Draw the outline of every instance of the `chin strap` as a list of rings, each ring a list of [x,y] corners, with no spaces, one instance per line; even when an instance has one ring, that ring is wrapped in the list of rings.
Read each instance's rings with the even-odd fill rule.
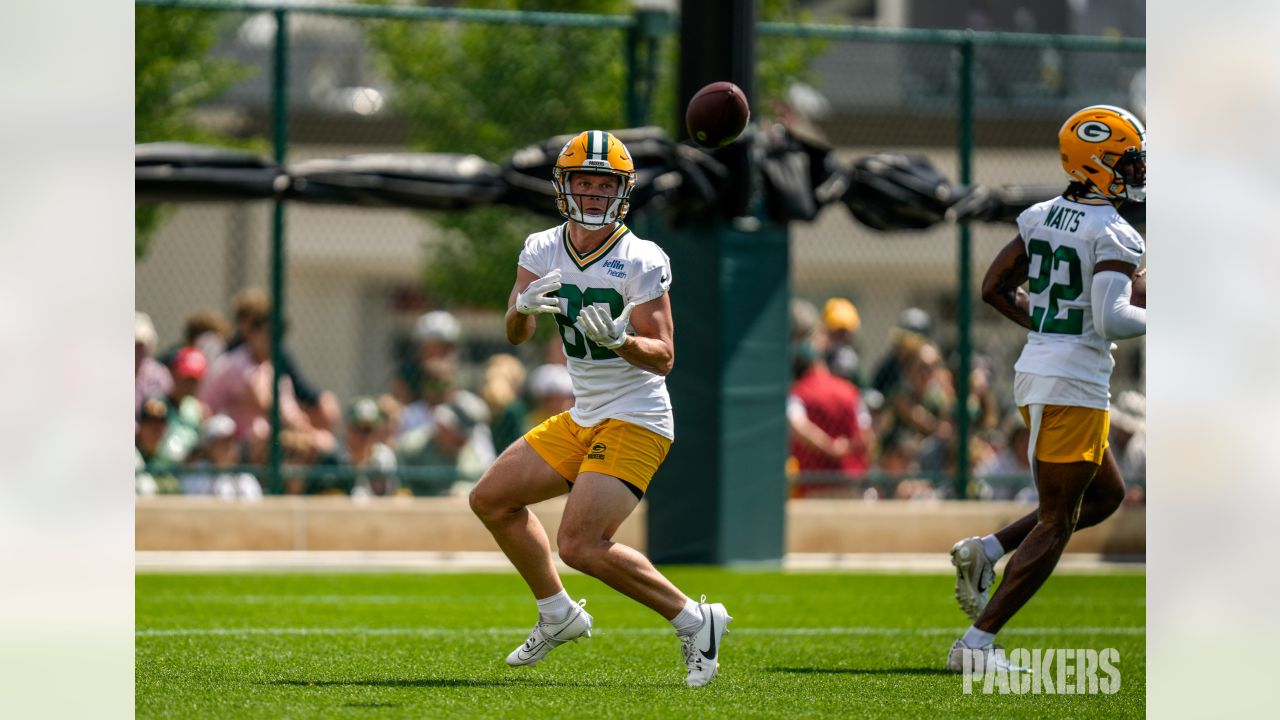
[[[582,216],[585,220],[573,220],[581,226],[589,230],[598,230],[613,224],[614,221],[608,221],[606,216],[596,216],[601,218],[601,222],[585,222],[586,215],[579,212],[578,214]]]

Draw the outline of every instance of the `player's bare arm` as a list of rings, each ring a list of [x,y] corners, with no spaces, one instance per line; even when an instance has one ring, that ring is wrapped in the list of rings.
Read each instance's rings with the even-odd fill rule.
[[[636,367],[664,376],[670,373],[674,365],[673,324],[669,296],[665,293],[660,297],[636,306],[630,317],[631,326],[636,330],[636,335],[627,335],[622,345],[613,351]]]
[[[1019,234],[1005,246],[998,254],[987,271],[982,284],[982,294],[983,300],[1009,319],[1027,329],[1034,329],[1030,313],[1030,296],[1021,286],[1028,280],[1030,261],[1022,238]]]

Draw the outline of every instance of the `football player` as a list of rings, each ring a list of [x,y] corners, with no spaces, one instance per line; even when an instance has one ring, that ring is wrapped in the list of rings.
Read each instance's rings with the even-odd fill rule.
[[[538,425],[504,451],[470,494],[470,504],[529,586],[538,604],[539,619],[527,641],[505,659],[510,666],[536,665],[555,647],[590,635],[593,618],[567,594],[553,564],[546,531],[526,506],[568,493],[557,539],[560,558],[569,566],[594,577],[666,617],[681,640],[689,686],[707,685],[717,674],[721,639],[731,618],[721,603],[694,602],[657,571],[642,553],[610,539],[640,501],[674,440],[672,407],[664,379],[674,364],[673,324],[668,290],[672,279],[669,258],[655,243],[637,237],[623,224],[635,180],[634,164],[625,146],[609,132],[587,131],[574,136],[562,149],[552,172],[557,206],[566,223],[528,237],[519,258],[504,324],[509,342],[520,345],[533,335],[538,315],[551,315],[557,324],[574,390],[574,407]]]
[[[1076,112],[1062,125],[1058,136],[1062,165],[1071,181],[1062,196],[1031,206],[1018,217],[1019,234],[996,256],[983,281],[983,300],[1030,332],[1015,369],[1015,400],[1031,432],[1028,453],[1039,498],[1039,509],[993,534],[961,540],[950,552],[957,571],[956,598],[974,623],[953,646],[946,661],[950,670],[962,671],[965,652],[974,653],[975,668],[987,662],[1008,663],[994,640],[997,633],[1049,578],[1073,532],[1102,522],[1120,506],[1126,490],[1116,461],[1107,443],[1112,341],[1145,335],[1146,310],[1131,303],[1134,277],[1146,247],[1143,238],[1116,210],[1125,201],[1145,199],[1146,160],[1145,127],[1133,114],[1120,108],[1098,104]],[[994,579],[993,563],[1014,548],[1001,585],[988,602],[987,593]]]

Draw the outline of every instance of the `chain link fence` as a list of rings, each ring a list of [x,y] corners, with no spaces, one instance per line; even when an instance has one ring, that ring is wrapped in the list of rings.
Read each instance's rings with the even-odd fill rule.
[[[476,479],[493,456],[525,428],[571,403],[558,344],[548,327],[542,341],[513,348],[505,342],[501,318],[522,239],[549,222],[508,208],[451,213],[292,204],[283,209],[284,336],[297,412],[286,412],[282,483],[271,483],[260,452],[214,458],[221,430],[197,426],[181,471],[163,467],[165,441],[147,440],[140,455],[159,491],[179,491],[200,463],[251,473],[271,491],[442,494]],[[150,22],[188,23],[202,17],[216,38],[204,62],[231,63],[242,70],[236,83],[192,108],[200,140],[279,154],[290,163],[360,154],[414,151],[473,153],[497,163],[521,146],[576,128],[674,124],[675,25],[661,12],[594,16],[378,6],[290,7],[239,3],[230,11],[215,3],[141,2]],[[1012,364],[1022,344],[1022,332],[983,306],[976,295],[986,264],[1016,231],[1011,225],[981,224],[971,228],[970,297],[959,296],[960,238],[955,225],[886,233],[868,229],[837,204],[791,229],[792,286],[796,299],[813,305],[816,326],[853,330],[814,348],[859,387],[863,428],[852,440],[860,465],[822,470],[801,466],[803,439],[793,440],[795,495],[920,497],[951,493],[957,453],[945,424],[954,413],[959,349],[973,347],[970,476],[995,475],[968,483],[969,494],[1008,498],[1025,489],[1027,474],[1008,464],[1012,419]],[[1063,118],[1086,104],[1135,105],[1144,63],[1140,42],[1109,50],[1071,38],[764,24],[761,56],[783,57],[761,87],[778,89],[754,109],[763,122],[781,121],[826,139],[846,162],[884,152],[922,155],[955,182],[968,155],[973,183],[1060,185],[1055,133]],[[246,289],[271,291],[273,206],[261,201],[168,205],[136,263],[136,305],[155,324],[155,356],[171,362],[184,343],[216,353],[209,336],[185,337],[197,310],[224,315],[231,346],[254,331],[261,312]],[[1142,390],[1142,341],[1129,341],[1117,351],[1116,390]],[[973,39],[972,147],[963,136],[960,38]],[[896,409],[927,408],[926,422],[907,428]],[[228,352],[208,364],[201,383],[226,370]],[[899,378],[881,368],[905,343]],[[851,300],[854,315],[838,304],[825,313],[829,298]],[[960,337],[961,316],[971,318],[972,338]],[[247,339],[248,366],[263,367]],[[286,24],[287,52],[278,47],[281,20]],[[233,435],[246,443],[252,433],[240,426]],[[274,124],[280,107],[287,108],[285,125]],[[284,59],[283,84],[271,72]]]
[[[991,259],[1018,232],[1012,224],[976,223],[969,228],[968,294],[960,293],[962,231],[947,224],[920,231],[877,232],[858,223],[841,207],[830,205],[814,223],[792,225],[793,287],[798,298],[810,305],[804,313],[839,333],[833,347],[823,348],[833,370],[858,384],[872,430],[863,440],[865,457],[852,464],[871,468],[870,473],[797,469],[798,494],[905,498],[950,496],[958,458],[956,414],[961,347],[971,347],[968,412],[971,435],[967,494],[995,498],[1028,497],[1032,492],[1025,456],[1025,427],[1012,401],[1013,368],[1026,333],[980,301],[981,280]],[[879,153],[919,154],[951,180],[960,179],[967,152],[972,182],[987,186],[1045,186],[1044,200],[1065,185],[1057,153],[1057,130],[1066,116],[1089,104],[1114,104],[1142,112],[1144,59],[1140,46],[1122,51],[1093,48],[1085,38],[973,34],[971,145],[963,142],[962,51],[957,43],[934,42],[922,31],[895,42],[892,37],[836,39],[814,68],[820,79],[813,95],[813,127],[851,161]],[[1126,393],[1122,434],[1113,433],[1113,443],[1129,480],[1144,486],[1145,460],[1136,441],[1126,461],[1130,433],[1140,431],[1144,381],[1143,340],[1120,343],[1112,387]],[[972,337],[961,338],[961,319],[968,312]],[[839,299],[851,300],[855,313],[840,312]]]

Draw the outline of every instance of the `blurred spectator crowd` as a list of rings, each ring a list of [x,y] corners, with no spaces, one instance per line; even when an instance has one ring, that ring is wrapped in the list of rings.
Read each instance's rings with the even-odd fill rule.
[[[495,354],[484,365],[481,383],[473,391],[461,383],[459,356],[462,340],[460,324],[449,312],[435,310],[419,317],[413,331],[416,353],[401,365],[381,395],[353,397],[344,405],[332,392],[316,387],[283,342],[279,358],[280,456],[285,494],[338,494],[358,497],[463,494],[476,482],[501,450],[546,418],[568,409],[573,403],[572,386],[562,353],[530,371],[512,354]],[[230,323],[217,311],[200,310],[187,317],[179,344],[161,350],[152,320],[140,311],[135,317],[135,474],[137,495],[212,495],[228,499],[259,499],[267,488],[264,468],[270,461],[270,431],[273,400],[272,311],[268,295],[252,288],[235,296]]]
[[[283,492],[290,494],[341,494],[355,497],[464,494],[505,448],[543,420],[573,406],[572,385],[559,343],[547,343],[547,357],[531,370],[515,355],[500,353],[488,357],[471,388],[461,379],[460,354],[464,340],[457,318],[436,309],[420,316],[413,329],[414,352],[399,365],[382,394],[350,398],[345,403],[307,378],[285,339],[279,352],[280,445]],[[827,496],[926,500],[949,496],[957,459],[957,390],[950,364],[932,336],[932,319],[926,311],[910,307],[900,314],[887,351],[872,365],[859,352],[860,313],[850,300],[831,297],[821,309],[806,300],[793,300],[791,347],[793,380],[785,411],[790,430],[787,472],[793,497]],[[152,320],[141,311],[135,317],[135,474],[137,495],[179,494],[253,500],[265,494],[273,398],[272,307],[264,291],[249,288],[233,298],[230,322],[219,312],[202,308],[187,317],[180,341],[162,350]],[[1028,433],[1014,406],[997,401],[991,363],[978,355],[972,363],[968,397],[962,400],[970,422],[971,497],[1035,501],[1026,452]],[[1145,476],[1145,398],[1135,391],[1120,392],[1113,402],[1111,445],[1126,479]],[[1133,486],[1130,502],[1142,502],[1142,486]]]
[[[1029,432],[1011,400],[1001,403],[996,395],[993,363],[979,354],[972,358],[967,398],[959,399],[952,367],[932,335],[932,317],[919,307],[902,310],[891,333],[889,348],[874,364],[864,362],[858,350],[859,314],[851,300],[837,297],[828,299],[821,309],[804,299],[792,300],[792,383],[786,411],[790,432],[789,477],[792,497],[824,496],[926,500],[952,497],[958,452],[957,409],[962,407],[969,420],[970,497],[1036,502],[1027,451]],[[1125,479],[1145,478],[1145,398],[1136,391],[1123,391],[1113,400],[1110,443]],[[1130,503],[1144,502],[1143,485],[1130,485]]]

